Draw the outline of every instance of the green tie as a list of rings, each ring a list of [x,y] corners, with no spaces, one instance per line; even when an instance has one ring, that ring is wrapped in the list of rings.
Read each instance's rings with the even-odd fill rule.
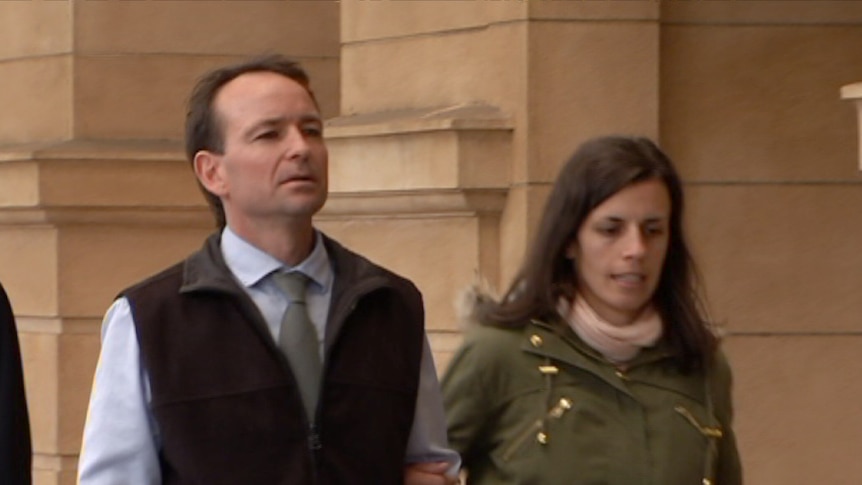
[[[321,365],[318,346],[319,346],[316,330],[308,315],[305,302],[305,293],[309,278],[300,272],[285,273],[276,271],[272,276],[274,281],[288,299],[288,306],[282,318],[278,339],[278,346],[289,361],[291,368],[296,379],[309,422],[313,423],[315,418],[315,411],[320,385]]]

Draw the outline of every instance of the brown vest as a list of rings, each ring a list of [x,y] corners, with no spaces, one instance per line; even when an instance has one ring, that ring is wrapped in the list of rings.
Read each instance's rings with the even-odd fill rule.
[[[184,262],[124,292],[131,305],[142,354],[152,390],[151,408],[161,435],[160,458],[164,484],[240,485],[313,484],[402,484],[406,444],[412,427],[418,384],[423,334],[422,298],[411,283],[376,266],[327,239],[327,247],[336,274],[326,338],[326,365],[315,430],[310,430],[289,365],[275,345],[255,305],[229,276],[214,236],[203,249]]]

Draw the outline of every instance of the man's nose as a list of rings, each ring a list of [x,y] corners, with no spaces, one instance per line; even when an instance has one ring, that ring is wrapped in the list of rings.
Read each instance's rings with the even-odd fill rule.
[[[291,126],[288,130],[286,138],[285,156],[288,158],[305,158],[309,152],[309,145],[301,129],[295,126]]]

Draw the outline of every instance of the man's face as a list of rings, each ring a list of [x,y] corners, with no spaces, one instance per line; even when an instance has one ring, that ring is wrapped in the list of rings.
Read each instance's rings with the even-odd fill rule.
[[[323,138],[322,120],[311,96],[300,84],[282,75],[271,72],[254,72],[241,75],[223,86],[214,99],[214,112],[225,142],[223,153],[199,152],[195,159],[196,173],[205,187],[222,199],[228,225],[242,232],[269,225],[282,225],[286,222],[307,221],[322,207],[327,197],[328,169],[328,154]]]

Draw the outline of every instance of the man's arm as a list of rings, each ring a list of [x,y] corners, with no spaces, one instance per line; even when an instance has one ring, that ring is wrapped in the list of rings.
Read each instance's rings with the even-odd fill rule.
[[[442,398],[430,346],[426,337],[424,341],[421,363],[419,388],[413,425],[409,439],[406,454],[405,485],[419,485],[452,484],[456,483],[461,461],[459,455],[448,447],[445,416]]]
[[[129,303],[125,298],[115,301],[105,316],[102,329],[102,347],[93,383],[78,468],[78,484],[83,485],[105,485],[121,483],[132,485],[154,485],[162,483],[158,459],[158,436],[149,408],[149,390],[147,378],[141,364],[139,346]]]

